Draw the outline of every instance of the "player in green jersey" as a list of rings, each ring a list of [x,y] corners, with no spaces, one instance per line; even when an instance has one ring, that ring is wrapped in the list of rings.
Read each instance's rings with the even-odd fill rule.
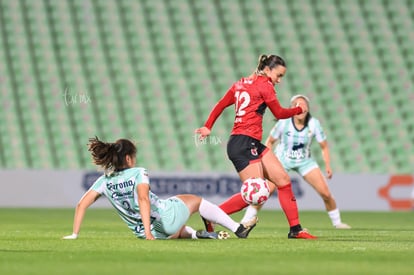
[[[113,143],[103,142],[96,137],[90,139],[88,146],[95,164],[102,167],[105,172],[82,197],[76,207],[73,225],[73,234],[63,237],[63,239],[77,239],[86,210],[101,196],[105,196],[116,210],[121,218],[138,238],[150,240],[158,239],[185,238],[222,239],[230,236],[225,232],[209,232],[202,230],[196,231],[185,224],[192,213],[199,212],[203,218],[214,221],[233,232],[240,238],[246,238],[257,222],[257,218],[253,218],[249,222],[242,224],[235,222],[217,206],[198,196],[191,194],[182,194],[166,199],[161,199],[150,190],[150,181],[147,170],[141,167],[136,167],[136,146],[130,140],[120,139]]]

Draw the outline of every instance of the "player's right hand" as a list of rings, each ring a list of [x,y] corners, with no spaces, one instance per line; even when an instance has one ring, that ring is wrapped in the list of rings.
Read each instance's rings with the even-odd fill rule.
[[[211,131],[207,127],[203,126],[203,127],[196,129],[195,132],[196,134],[200,134],[199,139],[202,140],[208,136],[210,135]]]
[[[147,234],[146,235],[146,240],[156,240],[155,237],[151,234],[153,233],[149,233]]]

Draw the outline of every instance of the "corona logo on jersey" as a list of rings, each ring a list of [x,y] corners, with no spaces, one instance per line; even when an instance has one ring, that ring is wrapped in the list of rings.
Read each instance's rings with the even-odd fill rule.
[[[412,202],[410,198],[404,198],[398,199],[393,197],[391,190],[395,188],[404,187],[409,187],[413,188],[414,182],[414,177],[411,175],[394,175],[390,177],[390,178],[387,184],[379,189],[378,192],[379,196],[386,200],[392,210],[402,210],[406,209],[407,210],[412,208]]]

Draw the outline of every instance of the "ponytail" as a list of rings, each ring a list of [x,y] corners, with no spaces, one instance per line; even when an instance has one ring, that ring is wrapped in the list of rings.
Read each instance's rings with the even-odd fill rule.
[[[256,69],[256,73],[259,74],[266,68],[264,67],[269,67],[269,69],[272,69],[278,66],[281,66],[286,67],[286,63],[280,56],[274,55],[267,55],[263,54],[259,56],[259,62]]]
[[[123,169],[127,167],[126,158],[127,155],[135,157],[136,153],[136,148],[134,144],[129,140],[125,139],[120,139],[113,143],[104,142],[98,139],[100,138],[96,137],[89,139],[88,147],[88,151],[90,151],[94,164],[100,166],[105,170],[105,174],[110,174],[113,172],[118,171]]]

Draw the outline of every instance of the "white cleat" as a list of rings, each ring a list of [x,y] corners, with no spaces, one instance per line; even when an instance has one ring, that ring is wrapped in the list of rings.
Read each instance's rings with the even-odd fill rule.
[[[349,224],[342,223],[340,223],[334,226],[336,229],[351,229],[351,226],[347,225]]]

